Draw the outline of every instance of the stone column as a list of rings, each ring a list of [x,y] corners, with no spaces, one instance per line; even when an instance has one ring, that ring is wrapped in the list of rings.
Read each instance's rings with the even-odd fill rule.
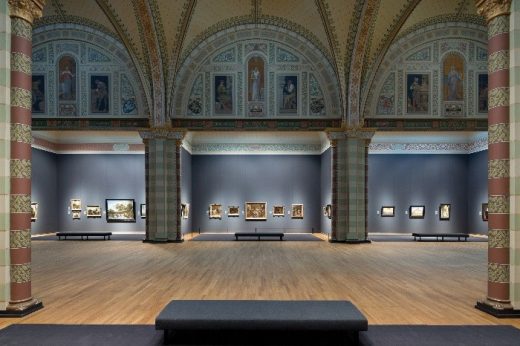
[[[475,2],[479,13],[485,17],[488,24],[488,72],[489,76],[488,99],[488,200],[489,206],[488,229],[488,275],[487,296],[485,300],[477,302],[476,307],[496,316],[514,314],[510,301],[510,199],[510,156],[509,143],[510,139],[509,102],[509,20],[510,0],[479,0]]]
[[[166,128],[154,128],[139,132],[145,144],[145,166],[147,215],[146,220],[146,242],[182,242],[180,210],[180,174],[181,170],[180,151],[185,132]]]
[[[331,140],[332,156],[332,223],[331,242],[361,243],[368,242],[367,235],[367,158],[368,146],[373,135],[374,131],[363,129],[353,129],[351,130],[332,131],[327,134]]]
[[[32,297],[31,286],[31,143],[32,139],[31,130],[31,88],[32,25],[33,21],[41,16],[44,3],[39,0],[9,0],[11,24],[11,114],[10,135],[11,139],[10,148],[10,269],[10,302],[6,309],[8,313],[21,316],[41,308],[42,305],[40,301]]]

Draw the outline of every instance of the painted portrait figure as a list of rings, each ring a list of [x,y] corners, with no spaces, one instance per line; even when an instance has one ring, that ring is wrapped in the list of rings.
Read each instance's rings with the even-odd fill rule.
[[[462,57],[457,54],[448,54],[445,58],[443,63],[444,85],[444,101],[462,101],[464,98],[463,92],[464,72],[464,62]]]
[[[59,62],[59,92],[58,96],[60,101],[72,101],[76,100],[76,63],[73,57],[69,56],[63,56]]]

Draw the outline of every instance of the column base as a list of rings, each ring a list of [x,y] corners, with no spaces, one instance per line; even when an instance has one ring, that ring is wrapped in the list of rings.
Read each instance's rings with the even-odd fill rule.
[[[156,244],[163,243],[183,243],[184,241],[184,239],[176,240],[155,240],[145,239],[141,242],[146,243],[152,243]]]
[[[38,299],[33,298],[25,302],[17,303],[11,303],[8,305],[6,310],[0,310],[0,317],[4,318],[5,317],[22,317],[39,310],[43,308],[43,303]]]
[[[475,308],[482,311],[492,315],[493,316],[499,318],[520,318],[520,310],[514,309],[510,304],[506,304],[492,301],[490,299],[485,301],[477,301]]]
[[[332,243],[339,243],[354,244],[358,244],[371,243],[371,240],[365,239],[367,240],[338,240],[330,239],[329,242]]]

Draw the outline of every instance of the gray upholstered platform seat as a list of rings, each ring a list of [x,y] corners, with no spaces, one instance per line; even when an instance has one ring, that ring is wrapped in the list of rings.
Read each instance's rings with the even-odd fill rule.
[[[261,331],[267,333],[271,331],[305,331],[328,332],[344,332],[351,340],[358,342],[358,331],[366,331],[368,327],[368,321],[360,311],[349,301],[288,301],[244,300],[182,300],[178,301],[171,301],[158,315],[155,322],[156,330],[165,330],[165,342],[171,341],[174,332],[193,331]]]
[[[411,233],[414,238],[416,241],[418,237],[421,241],[423,237],[428,238],[436,238],[437,242],[438,241],[440,237],[443,242],[445,238],[458,238],[458,241],[461,241],[461,238],[465,240],[466,241],[469,236],[468,234],[462,233]]]
[[[235,235],[235,238],[238,242],[240,236],[241,237],[251,238],[252,237],[257,238],[257,240],[259,240],[263,237],[272,237],[279,238],[281,242],[282,241],[284,236],[284,233],[280,232],[237,232],[233,235]]]
[[[83,241],[85,236],[88,241],[89,237],[100,237],[102,236],[105,241],[108,237],[108,241],[112,235],[112,232],[57,232],[56,235],[60,241],[63,236],[65,240],[69,237],[81,237],[81,241],[82,239]]]

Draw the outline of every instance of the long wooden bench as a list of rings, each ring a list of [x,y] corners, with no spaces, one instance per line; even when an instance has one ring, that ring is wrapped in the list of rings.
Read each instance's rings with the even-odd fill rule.
[[[81,237],[81,241],[82,239],[83,241],[85,236],[88,241],[89,237],[103,237],[103,240],[110,239],[112,232],[57,232],[56,235],[60,241],[63,236],[65,240],[69,237]]]
[[[433,238],[435,237],[437,241],[439,241],[439,237],[443,242],[445,238],[457,238],[460,242],[462,237],[466,242],[469,236],[468,234],[462,233],[412,233],[413,238],[414,236],[414,241],[418,241],[417,240],[418,237],[420,241],[423,238]]]
[[[356,345],[359,339],[359,332],[368,330],[368,322],[364,315],[349,301],[288,301],[254,300],[174,300],[167,305],[155,319],[155,330],[164,330],[164,344],[174,342],[175,334],[207,332],[229,332],[233,333],[254,332],[264,335],[270,333],[274,335],[278,332],[287,332],[295,334],[306,332],[324,332],[325,337],[329,334],[339,333]]]
[[[234,234],[237,241],[239,240],[239,237],[256,237],[259,241],[261,237],[279,237],[281,242],[283,240],[284,234],[285,233],[277,232],[237,232]]]

